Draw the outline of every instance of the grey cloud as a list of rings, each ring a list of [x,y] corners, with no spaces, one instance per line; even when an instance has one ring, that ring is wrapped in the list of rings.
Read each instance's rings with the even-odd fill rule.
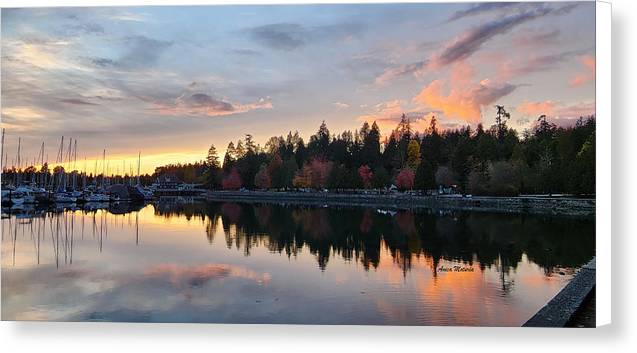
[[[269,48],[288,51],[319,41],[329,39],[336,39],[360,33],[362,25],[355,23],[346,23],[327,25],[306,27],[295,23],[276,23],[250,28],[246,30],[252,39]]]
[[[452,22],[463,18],[487,14],[502,14],[514,12],[520,12],[531,11],[539,9],[548,8],[547,3],[537,2],[490,2],[488,3],[481,3],[473,5],[464,10],[457,11],[451,15],[446,22]],[[556,7],[551,7],[551,12],[555,15],[560,15],[568,13],[581,4],[581,2],[563,2],[568,5]]]
[[[73,98],[68,98],[70,99],[61,99],[60,102],[76,105],[99,105],[85,100]]]
[[[130,36],[123,39],[126,51],[119,59],[113,59],[101,57],[91,57],[85,58],[91,65],[103,68],[134,69],[147,67],[156,63],[159,59],[163,52],[172,46],[174,42],[155,39],[143,36]]]
[[[525,11],[494,21],[472,28],[459,37],[460,38],[445,48],[441,54],[436,59],[436,63],[440,65],[447,65],[467,58],[480,49],[483,44],[495,37],[499,35],[504,34],[525,23],[544,16],[551,15],[563,15],[575,9],[580,4],[576,3],[572,3],[561,7],[550,7],[543,4],[537,5],[531,10]]]
[[[108,67],[115,66],[117,65],[116,61],[106,58],[97,57],[93,58],[89,58],[90,62],[96,66],[103,67]]]
[[[382,84],[391,80],[401,77],[409,75],[414,75],[423,70],[424,70],[429,62],[428,60],[423,60],[395,67],[388,69],[381,75],[376,78],[375,82],[378,84]]]
[[[76,36],[82,34],[94,34],[101,35],[105,33],[104,28],[100,25],[96,23],[77,23],[79,24],[67,25],[64,26],[60,29],[59,34],[65,36]]]
[[[586,54],[590,50],[578,50],[574,51],[570,51],[554,54],[538,56],[531,58],[523,63],[515,65],[507,64],[502,67],[501,72],[505,77],[510,77],[527,74],[535,72],[550,70],[556,68],[559,64],[576,56]]]
[[[210,117],[223,116],[248,112],[253,110],[270,109],[273,107],[270,97],[260,98],[256,102],[248,103],[234,103],[223,99],[219,99],[204,93],[189,93],[188,91],[183,93],[171,102],[164,100],[158,100],[151,103],[155,107],[151,110],[162,115],[175,116],[205,116]],[[189,91],[194,87],[189,87]]]
[[[138,67],[156,63],[161,54],[168,48],[173,45],[173,41],[167,41],[159,40],[143,36],[134,36],[125,38],[125,41],[128,46],[129,51],[119,59],[120,64],[126,67]]]
[[[567,5],[554,9],[553,12],[554,15],[562,15],[570,13],[573,10],[578,7],[582,4],[581,0],[580,2],[574,2],[570,3]],[[589,2],[589,5],[594,4],[593,2]]]
[[[351,58],[345,62],[343,66],[345,73],[361,83],[368,83],[380,75],[392,65],[385,58],[389,56],[385,53],[379,55],[375,52],[367,54],[358,55]]]
[[[233,52],[232,53],[239,55],[246,56],[255,56],[260,54],[258,51],[250,49],[235,49],[231,51]]]
[[[305,45],[308,34],[306,30],[301,25],[290,23],[280,23],[278,24],[271,24],[257,27],[250,29],[250,35],[257,41],[271,48],[281,50],[291,50],[303,45]]]
[[[504,83],[497,86],[491,86],[481,85],[475,92],[476,101],[481,102],[485,104],[490,104],[499,100],[499,99],[508,95],[518,88],[519,86],[508,83]]]
[[[445,66],[468,58],[476,52],[487,42],[499,35],[505,34],[517,27],[525,23],[549,14],[556,15],[560,15],[569,12],[577,6],[577,4],[571,4],[557,8],[545,6],[544,4],[531,4],[532,10],[528,10],[477,26],[464,32],[454,41],[445,47],[441,53],[432,57],[429,61],[425,60],[387,69],[384,73],[376,78],[376,83],[382,83],[403,76],[413,74],[425,69],[428,64],[430,63],[436,66]],[[490,3],[486,4],[480,4],[473,7],[456,15],[462,17],[472,14],[491,11],[515,5],[525,8],[526,4],[512,3]]]
[[[508,2],[491,2],[487,3],[481,3],[470,6],[468,9],[457,11],[446,21],[451,22],[467,17],[504,10],[509,10],[517,8],[523,8],[535,6],[539,4],[530,3]]]
[[[526,33],[512,40],[516,45],[523,46],[536,46],[543,45],[552,44],[556,43],[561,34],[561,30],[555,29],[553,30],[544,31],[533,33]]]
[[[442,53],[436,58],[436,63],[442,65],[447,65],[457,61],[462,60],[467,58],[480,49],[483,44],[498,35],[503,34],[518,26],[529,21],[550,13],[550,9],[545,8],[530,12],[526,12],[511,16],[476,27],[466,32],[460,38],[444,49]]]
[[[196,93],[189,96],[180,99],[180,102],[188,106],[199,108],[209,108],[217,112],[230,112],[234,111],[234,106],[230,103],[218,100],[206,94],[200,93]]]

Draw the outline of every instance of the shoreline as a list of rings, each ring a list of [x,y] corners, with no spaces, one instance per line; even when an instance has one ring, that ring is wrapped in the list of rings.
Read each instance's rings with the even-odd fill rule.
[[[580,324],[584,324],[588,327],[596,327],[589,321],[594,321],[594,315],[595,311],[594,304],[594,300],[596,280],[596,263],[595,257],[585,265],[584,265],[569,283],[531,318],[527,322],[523,324],[523,327],[565,327]],[[588,311],[593,317],[583,320],[577,316],[583,311],[582,310]],[[591,305],[591,298],[594,299]]]
[[[204,198],[209,201],[228,201],[254,203],[279,203],[299,205],[322,206],[326,205],[339,206],[366,206],[401,209],[415,209],[420,208],[461,210],[521,214],[530,214],[587,218],[595,216],[596,204],[595,199],[562,198],[535,196],[502,197],[480,196],[469,197],[453,196],[420,196],[405,194],[357,194],[282,192],[260,191],[207,191]]]

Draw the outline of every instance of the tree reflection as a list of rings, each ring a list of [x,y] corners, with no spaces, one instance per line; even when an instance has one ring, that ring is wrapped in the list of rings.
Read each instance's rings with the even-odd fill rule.
[[[206,223],[206,236],[211,243],[218,234],[218,225],[221,221],[226,243],[248,255],[254,246],[264,246],[273,252],[296,256],[304,248],[316,257],[320,268],[324,270],[332,256],[339,255],[347,261],[358,261],[366,269],[379,267],[381,248],[385,247],[397,265],[407,273],[414,258],[422,256],[430,258],[434,277],[441,260],[454,261],[469,265],[478,262],[481,270],[495,265],[501,274],[502,288],[506,291],[512,284],[506,282],[505,276],[516,268],[525,253],[531,262],[540,265],[549,276],[556,267],[579,267],[595,255],[594,219],[575,219],[544,216],[499,214],[457,211],[421,210],[389,210],[349,207],[317,207],[264,204],[216,203],[183,204],[174,204],[169,207],[155,207],[156,214],[166,216],[180,215],[188,217],[202,217]]]

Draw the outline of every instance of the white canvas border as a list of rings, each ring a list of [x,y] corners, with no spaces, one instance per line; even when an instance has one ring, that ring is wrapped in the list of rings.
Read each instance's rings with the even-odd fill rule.
[[[596,270],[596,323],[598,327],[611,323],[611,240],[612,236],[611,211],[611,162],[612,158],[611,143],[611,49],[611,19],[612,7],[610,3],[598,1],[596,7],[596,117],[600,118],[596,120]]]
[[[597,284],[596,288],[597,326],[611,324],[611,182],[611,31],[611,4],[604,2],[596,2],[596,115],[601,118],[597,120],[597,164],[596,178],[597,184],[596,246],[597,262]],[[175,5],[179,3],[174,0],[94,0],[83,2],[68,0],[57,0],[52,2],[42,1],[18,1],[8,0],[3,2],[2,6],[7,7],[42,6],[86,6],[107,5],[111,6],[156,5]],[[397,2],[389,0],[354,1],[314,0],[310,1],[278,0],[270,1],[246,0],[222,1],[190,0],[183,5],[208,4],[226,4],[286,3],[290,4],[303,2],[320,3],[346,2],[350,3],[361,2]],[[399,2],[469,2],[468,0],[462,1],[423,1],[403,0]]]

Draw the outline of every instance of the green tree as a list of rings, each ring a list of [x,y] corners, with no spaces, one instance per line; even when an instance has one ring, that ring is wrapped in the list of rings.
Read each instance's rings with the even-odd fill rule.
[[[365,133],[363,140],[363,144],[361,154],[361,163],[367,165],[372,169],[379,165],[381,161],[380,144],[380,131],[378,126],[376,122],[374,121],[369,131]]]
[[[229,142],[226,151],[224,158],[223,166],[222,166],[225,172],[229,172],[231,169],[237,157],[236,150],[233,142]]]
[[[373,188],[384,188],[388,186],[391,180],[390,175],[387,171],[383,166],[378,166],[373,171],[372,180],[372,184]]]
[[[382,156],[383,164],[385,168],[393,173],[402,167],[403,162],[400,153],[399,147],[396,138],[392,135],[387,142]]]
[[[435,189],[436,185],[435,180],[435,171],[433,166],[427,159],[423,159],[416,169],[415,180],[415,188],[420,190],[424,190]]]
[[[204,182],[207,187],[211,189],[215,188],[219,185],[220,177],[220,169],[219,160],[215,146],[211,145],[208,151],[206,159],[206,170],[204,176]]]

